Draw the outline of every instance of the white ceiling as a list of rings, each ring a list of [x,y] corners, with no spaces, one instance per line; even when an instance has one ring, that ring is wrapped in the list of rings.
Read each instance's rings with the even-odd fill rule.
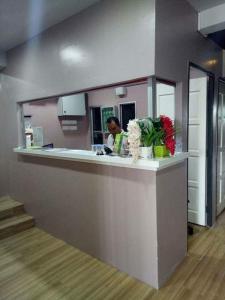
[[[6,51],[26,41],[50,27],[76,14],[97,2],[102,0],[0,0],[0,50]],[[225,3],[225,0],[188,0],[191,5],[198,11],[200,11]]]
[[[80,12],[100,0],[0,0],[0,50],[6,51],[24,42],[50,27]]]
[[[187,0],[198,12],[208,9],[221,4],[225,3],[225,0]]]

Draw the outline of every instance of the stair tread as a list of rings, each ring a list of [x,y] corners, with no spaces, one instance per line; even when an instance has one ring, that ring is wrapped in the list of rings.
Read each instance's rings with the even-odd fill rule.
[[[34,218],[31,216],[27,214],[21,214],[16,216],[15,216],[5,219],[1,220],[0,223],[0,230],[1,230],[8,227],[23,223],[23,222],[27,221],[31,220],[29,221],[34,221]]]
[[[3,196],[1,197],[0,198],[0,203],[5,201],[9,201],[13,199],[9,196]]]
[[[6,198],[3,200],[0,199],[0,212],[5,210],[12,209],[18,207],[23,207],[23,204],[10,198],[6,199]]]
[[[12,207],[21,206],[24,204],[22,203],[17,201],[7,196],[5,197],[1,197],[0,200],[0,210],[3,207]]]

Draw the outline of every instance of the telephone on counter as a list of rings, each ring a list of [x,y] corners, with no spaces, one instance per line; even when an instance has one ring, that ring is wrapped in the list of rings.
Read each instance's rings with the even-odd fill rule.
[[[106,146],[104,146],[104,150],[106,155],[110,155],[113,151],[108,147]]]

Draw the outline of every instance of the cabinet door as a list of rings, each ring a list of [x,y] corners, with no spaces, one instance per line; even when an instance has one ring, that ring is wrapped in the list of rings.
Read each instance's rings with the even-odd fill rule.
[[[79,94],[75,95],[72,95],[59,98],[62,103],[61,108],[62,109],[61,114],[62,115],[67,116],[65,115],[72,116],[76,115],[81,116],[86,115],[85,100],[85,94]]]

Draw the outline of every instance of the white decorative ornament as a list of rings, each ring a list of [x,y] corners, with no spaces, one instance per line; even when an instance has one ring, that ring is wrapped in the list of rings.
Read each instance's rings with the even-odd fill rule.
[[[137,122],[137,119],[133,120],[131,120],[129,121],[127,129],[128,129],[128,137],[129,149],[132,156],[135,162],[139,157],[139,150],[141,135],[141,131],[139,126]]]

